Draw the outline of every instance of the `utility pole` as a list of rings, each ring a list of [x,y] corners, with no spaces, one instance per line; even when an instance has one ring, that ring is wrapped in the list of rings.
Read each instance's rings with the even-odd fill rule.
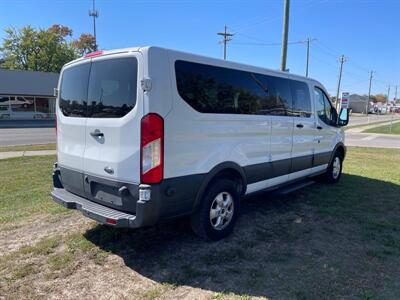
[[[339,75],[337,88],[336,101],[336,110],[338,109],[339,97],[341,83],[343,67],[343,63],[347,60],[346,59],[344,55],[341,55],[339,59],[340,64]]]
[[[307,42],[306,40],[307,46],[307,51],[306,66],[306,72],[305,76],[308,77],[309,69],[309,58],[310,42],[310,38],[307,38]]]
[[[309,71],[309,62],[310,50],[310,46],[311,42],[312,42],[316,39],[312,39],[308,37],[306,41],[307,48],[306,63],[306,67],[305,76],[308,77]]]
[[[287,71],[286,67],[287,55],[288,38],[289,22],[290,2],[290,0],[284,0],[284,9],[283,26],[282,41],[281,62],[281,71]]]
[[[95,43],[94,45],[95,49],[94,50],[96,51],[98,47],[97,46],[96,28],[96,19],[99,15],[97,10],[95,8],[95,0],[93,0],[93,8],[90,12],[89,10],[89,16],[92,17],[93,17],[93,24],[94,42]]]
[[[389,84],[388,88],[387,99],[387,105],[389,105],[390,98],[389,94],[390,96],[390,88],[391,88]]]
[[[372,82],[374,71],[371,70],[370,73],[369,88],[368,96],[368,100],[366,108],[366,113],[368,117],[369,107],[371,94],[371,90]]]
[[[390,132],[392,132],[393,120],[393,116],[395,112],[397,100],[397,84],[395,87],[395,92],[394,103],[391,113],[391,119],[390,128]]]
[[[224,31],[225,32],[218,32],[217,35],[219,35],[223,36],[223,40],[222,42],[224,45],[224,60],[228,59],[227,58],[227,43],[233,39],[231,38],[235,35],[227,32],[227,27],[225,24]]]

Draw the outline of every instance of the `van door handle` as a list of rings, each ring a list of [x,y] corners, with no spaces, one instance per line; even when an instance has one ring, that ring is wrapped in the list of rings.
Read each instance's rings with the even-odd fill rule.
[[[296,127],[299,128],[303,128],[305,126],[302,124],[297,124]]]
[[[320,126],[315,127],[319,130],[320,130],[324,129]]]
[[[90,132],[90,135],[94,137],[102,137],[105,135],[98,129],[97,129],[92,132]]]

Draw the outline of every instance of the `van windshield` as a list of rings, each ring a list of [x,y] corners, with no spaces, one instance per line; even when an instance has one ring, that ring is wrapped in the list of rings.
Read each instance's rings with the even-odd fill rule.
[[[133,109],[136,103],[137,85],[137,60],[134,58],[119,58],[115,59],[105,60],[82,64],[68,68],[63,73],[61,82],[59,107],[65,116],[74,117],[103,118],[119,118],[124,116]]]

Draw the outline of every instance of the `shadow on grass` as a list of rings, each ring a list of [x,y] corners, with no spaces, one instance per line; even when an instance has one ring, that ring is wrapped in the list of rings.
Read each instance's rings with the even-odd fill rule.
[[[372,295],[383,290],[391,296],[398,295],[400,291],[390,289],[391,280],[396,280],[400,272],[400,216],[399,185],[363,177],[344,174],[340,183],[335,185],[317,184],[282,198],[268,192],[245,200],[242,207],[242,215],[233,234],[227,239],[214,243],[207,243],[194,236],[186,219],[139,230],[120,230],[100,225],[86,232],[85,237],[103,249],[121,257],[129,268],[156,282],[177,285],[185,285],[218,292],[242,295],[273,297],[280,299],[292,299],[360,297],[366,292]]]

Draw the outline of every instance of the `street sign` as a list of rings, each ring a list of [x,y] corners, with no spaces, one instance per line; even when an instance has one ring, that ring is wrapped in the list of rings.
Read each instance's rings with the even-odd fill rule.
[[[344,92],[342,93],[341,104],[341,108],[348,108],[349,105],[350,95],[348,92]]]

